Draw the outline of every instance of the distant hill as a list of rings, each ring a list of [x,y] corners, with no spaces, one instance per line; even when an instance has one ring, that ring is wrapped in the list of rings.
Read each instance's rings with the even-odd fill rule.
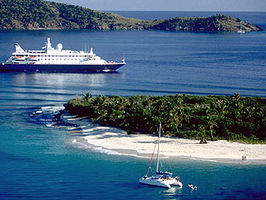
[[[259,31],[263,29],[245,22],[239,19],[222,15],[207,17],[176,18],[161,20],[143,20],[123,17],[116,14],[97,11],[78,6],[64,4],[60,3],[50,2],[42,0],[0,0],[0,29],[23,29],[27,30],[50,29],[81,29],[104,30],[151,30],[194,31],[238,31],[241,23],[243,30],[248,31]]]
[[[263,30],[259,27],[246,22],[240,19],[229,16],[221,15],[215,15],[217,16],[205,17],[192,17],[174,18],[170,19],[162,20],[152,26],[151,25],[151,29],[159,30],[184,31],[192,31],[196,32],[203,31],[218,32],[223,31],[236,32],[240,30],[240,26],[243,28],[241,29],[247,31],[245,32],[257,31],[261,31]]]

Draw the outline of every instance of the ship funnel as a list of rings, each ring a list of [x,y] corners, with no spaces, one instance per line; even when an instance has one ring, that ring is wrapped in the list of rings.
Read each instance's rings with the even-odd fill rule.
[[[18,43],[15,43],[16,53],[24,53],[24,51]]]

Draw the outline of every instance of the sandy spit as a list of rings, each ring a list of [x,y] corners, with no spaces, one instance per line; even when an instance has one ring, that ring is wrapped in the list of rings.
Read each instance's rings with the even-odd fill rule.
[[[206,144],[199,144],[199,140],[175,138],[161,137],[160,155],[167,157],[186,157],[200,159],[222,161],[228,162],[233,161],[242,161],[244,155],[246,162],[254,162],[266,164],[266,144],[244,144],[235,142],[231,142],[223,140],[215,141],[210,141]],[[143,157],[150,157],[153,151],[157,138],[156,136],[144,134],[132,134],[128,135],[126,132],[119,129],[109,127],[97,126],[95,127],[87,128],[76,130],[75,129],[69,130],[74,134],[79,134],[82,132],[81,136],[83,144],[86,143],[90,146],[98,147],[117,152],[124,155],[131,155]]]

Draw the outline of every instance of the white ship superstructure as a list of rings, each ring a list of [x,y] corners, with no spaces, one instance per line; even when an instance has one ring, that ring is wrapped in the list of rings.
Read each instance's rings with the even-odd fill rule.
[[[15,45],[15,52],[13,52],[11,57],[4,63],[2,63],[2,69],[6,70],[17,71],[58,71],[73,72],[110,71],[114,71],[125,64],[124,58],[121,63],[113,62],[108,62],[96,55],[91,47],[90,52],[84,51],[63,50],[63,46],[60,42],[54,49],[52,46],[49,37],[42,50],[23,50],[17,42]]]

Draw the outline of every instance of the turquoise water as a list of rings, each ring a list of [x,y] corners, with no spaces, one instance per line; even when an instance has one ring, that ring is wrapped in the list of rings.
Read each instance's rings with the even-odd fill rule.
[[[169,190],[138,185],[138,179],[147,171],[148,159],[111,154],[111,152],[94,149],[90,149],[85,146],[77,146],[72,142],[80,136],[70,134],[62,123],[56,120],[56,115],[68,99],[78,96],[86,92],[90,92],[94,95],[158,95],[182,93],[203,95],[208,94],[232,95],[237,92],[246,96],[266,96],[266,58],[266,32],[242,34],[222,34],[151,31],[0,31],[0,61],[7,59],[13,50],[13,43],[19,42],[24,49],[40,49],[47,37],[51,37],[54,46],[61,41],[66,49],[87,49],[88,45],[94,47],[96,53],[108,60],[120,60],[125,56],[128,64],[117,73],[87,74],[39,73],[0,73],[0,199],[124,199],[266,199],[265,179],[266,165],[248,165],[244,163],[222,163],[184,159],[173,160],[164,159],[162,168],[169,170],[180,176],[185,186],[183,189],[173,189]],[[198,186],[198,190],[192,192],[186,186],[189,182]],[[258,22],[266,18],[255,17]],[[42,115],[38,115],[39,111],[43,111]]]

